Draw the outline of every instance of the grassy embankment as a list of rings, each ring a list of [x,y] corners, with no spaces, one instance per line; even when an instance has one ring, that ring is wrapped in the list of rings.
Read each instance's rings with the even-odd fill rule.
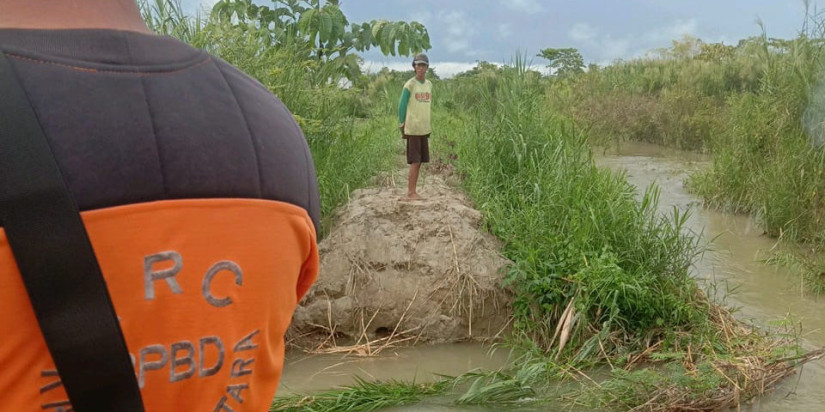
[[[798,38],[788,40],[770,39],[764,35],[743,40],[736,46],[703,43],[696,39],[686,38],[654,57],[615,64],[555,83],[547,102],[574,119],[603,142],[626,139],[652,142],[685,149],[706,151],[712,155],[712,166],[691,176],[688,186],[710,206],[734,212],[752,214],[767,234],[801,247],[802,253],[794,256],[788,254],[769,256],[770,260],[798,265],[805,275],[810,290],[819,293],[825,289],[825,259],[822,252],[825,247],[825,136],[825,71],[825,31],[820,16],[813,16]]]
[[[793,367],[778,359],[798,352],[791,342],[779,342],[736,322],[724,311],[708,302],[686,273],[690,260],[697,252],[695,242],[679,231],[685,215],[675,212],[669,219],[655,216],[656,190],[651,190],[639,204],[624,179],[593,167],[584,134],[547,109],[544,81],[517,63],[515,68],[438,85],[436,113],[437,137],[456,141],[452,149],[466,189],[484,213],[486,228],[505,242],[507,256],[515,262],[507,275],[507,286],[517,291],[515,331],[510,341],[520,356],[509,370],[475,373],[430,384],[363,382],[356,387],[303,397],[276,398],[273,410],[366,410],[413,402],[425,396],[447,393],[451,403],[509,406],[557,401],[559,379],[582,382],[570,389],[585,406],[624,409],[640,406],[653,410],[677,407],[718,407],[752,398]],[[168,23],[171,32],[222,57],[246,71],[276,93],[296,115],[307,136],[317,166],[325,216],[345,201],[350,190],[366,184],[372,176],[391,167],[398,142],[392,111],[397,86],[387,83],[365,94],[375,99],[364,103],[361,90],[342,90],[326,82],[325,68],[316,60],[307,60],[299,42],[269,47],[252,31],[212,21],[202,24],[180,19],[153,25],[159,31]],[[608,377],[598,383],[581,378],[591,368],[606,368]],[[365,122],[355,122],[355,116],[371,115]],[[435,150],[446,151],[448,146],[439,144]]]

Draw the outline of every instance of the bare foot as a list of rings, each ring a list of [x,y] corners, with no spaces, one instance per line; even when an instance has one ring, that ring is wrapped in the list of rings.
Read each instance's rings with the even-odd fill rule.
[[[400,198],[399,199],[399,200],[408,201],[412,201],[423,200],[423,198],[417,194],[415,193],[411,194],[409,194],[404,197]]]

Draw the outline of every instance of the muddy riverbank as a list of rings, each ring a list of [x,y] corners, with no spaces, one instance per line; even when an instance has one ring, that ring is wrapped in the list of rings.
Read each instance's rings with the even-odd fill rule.
[[[805,345],[809,348],[825,346],[825,302],[803,291],[800,278],[788,269],[762,263],[777,247],[775,240],[765,236],[752,219],[746,216],[732,215],[702,208],[701,202],[686,191],[683,182],[690,171],[707,166],[708,159],[699,155],[665,149],[659,146],[639,144],[625,144],[596,154],[596,163],[601,167],[625,173],[628,181],[642,191],[655,181],[660,190],[660,209],[664,214],[674,207],[693,210],[686,227],[709,243],[709,250],[693,265],[692,274],[717,298],[736,308],[737,317],[764,326],[771,326],[790,319],[801,329]],[[355,375],[367,379],[394,379],[424,381],[437,378],[437,374],[456,375],[475,369],[494,369],[507,363],[506,353],[502,350],[489,355],[489,347],[478,344],[431,345],[394,349],[374,358],[356,358],[339,355],[311,355],[292,353],[288,355],[282,385],[282,393],[314,391],[353,383]],[[770,394],[751,405],[742,406],[749,411],[819,411],[825,403],[825,367],[821,360],[806,365],[799,375],[791,377]]]
[[[596,164],[626,174],[629,182],[642,190],[655,182],[661,190],[659,207],[663,214],[675,206],[683,210],[690,206],[692,213],[686,226],[702,237],[709,249],[692,267],[692,275],[703,281],[711,294],[736,309],[736,318],[753,321],[757,325],[768,327],[785,322],[793,322],[800,331],[805,347],[811,349],[825,345],[825,300],[805,292],[800,276],[788,268],[764,263],[780,246],[775,239],[767,237],[751,217],[720,212],[702,207],[701,201],[688,193],[683,182],[691,171],[708,165],[708,159],[702,155],[669,149],[654,145],[637,143],[625,143],[596,153]],[[786,380],[773,392],[748,407],[755,411],[819,411],[825,407],[825,362],[817,361],[804,366],[800,374]]]

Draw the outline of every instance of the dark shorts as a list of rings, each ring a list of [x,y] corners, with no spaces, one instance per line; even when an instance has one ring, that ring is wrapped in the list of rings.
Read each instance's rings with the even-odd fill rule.
[[[407,162],[408,164],[419,163],[425,163],[429,162],[429,148],[428,143],[429,133],[428,135],[420,136],[404,135],[404,139],[406,140],[406,150]]]

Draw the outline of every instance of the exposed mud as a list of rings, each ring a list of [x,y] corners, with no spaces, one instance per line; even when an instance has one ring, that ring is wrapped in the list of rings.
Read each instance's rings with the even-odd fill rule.
[[[510,320],[511,294],[499,286],[509,261],[500,254],[500,241],[481,229],[482,215],[455,186],[449,167],[435,163],[422,171],[419,192],[425,199],[412,201],[402,199],[406,189],[406,170],[401,170],[383,179],[379,186],[353,192],[350,202],[336,216],[336,226],[319,245],[321,265],[319,279],[297,309],[287,336],[292,345],[304,347],[320,339],[329,345],[364,343],[378,339],[404,337],[413,342],[451,342],[488,339],[500,336]]]

